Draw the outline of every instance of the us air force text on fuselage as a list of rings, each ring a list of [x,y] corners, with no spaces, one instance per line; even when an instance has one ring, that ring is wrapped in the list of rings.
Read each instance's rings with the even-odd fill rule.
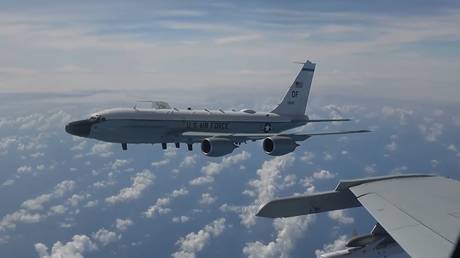
[[[217,122],[197,121],[186,121],[185,124],[185,128],[188,129],[197,129],[204,130],[208,129],[215,130],[228,130],[229,128],[229,123],[227,122]]]

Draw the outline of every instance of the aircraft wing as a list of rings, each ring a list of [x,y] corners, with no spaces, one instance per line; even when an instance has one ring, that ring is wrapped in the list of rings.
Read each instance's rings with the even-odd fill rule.
[[[310,119],[308,120],[309,124],[311,122],[336,122],[351,121],[351,119]]]
[[[261,207],[257,216],[276,218],[303,215],[333,210],[355,207],[362,205],[406,252],[412,257],[449,257],[454,249],[460,233],[460,182],[455,180],[437,176],[419,175],[401,175],[345,181],[341,181],[334,191],[304,196],[298,196],[275,200],[268,203]]]
[[[243,142],[249,140],[260,140],[268,137],[279,136],[284,136],[289,137],[296,141],[303,141],[313,136],[328,135],[347,134],[360,133],[371,132],[368,130],[356,130],[352,131],[327,132],[316,133],[298,134],[292,134],[276,133],[278,134],[270,133],[237,133],[233,134],[229,133],[209,132],[199,132],[193,131],[183,132],[181,136],[186,138],[190,141],[195,142],[199,142],[206,138],[210,138],[214,137],[219,138],[229,138],[233,139],[237,142]]]

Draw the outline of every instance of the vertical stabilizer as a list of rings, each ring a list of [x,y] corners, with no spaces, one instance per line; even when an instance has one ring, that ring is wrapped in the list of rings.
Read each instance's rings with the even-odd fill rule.
[[[312,81],[315,68],[316,64],[309,61],[306,61],[298,75],[281,102],[272,112],[278,114],[282,115],[297,116],[303,116],[305,113],[307,103]]]

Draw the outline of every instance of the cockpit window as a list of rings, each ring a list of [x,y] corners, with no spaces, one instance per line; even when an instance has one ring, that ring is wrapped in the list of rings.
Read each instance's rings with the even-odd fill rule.
[[[93,115],[95,116],[91,116],[89,120],[92,121],[97,122],[101,121],[105,121],[106,119],[107,118],[100,116],[102,115]]]

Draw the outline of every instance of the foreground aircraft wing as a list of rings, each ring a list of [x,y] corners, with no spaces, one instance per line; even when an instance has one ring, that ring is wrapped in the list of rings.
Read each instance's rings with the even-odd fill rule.
[[[229,138],[233,139],[237,142],[243,142],[249,140],[260,140],[269,137],[278,136],[282,136],[289,137],[296,141],[303,141],[313,136],[328,135],[347,134],[360,133],[371,132],[368,130],[355,130],[353,131],[327,132],[318,133],[298,134],[285,134],[281,133],[277,134],[269,133],[237,133],[233,134],[229,133],[207,132],[199,132],[191,131],[182,133],[182,137],[186,138],[193,142],[197,142],[201,141],[206,138],[216,137],[217,138]]]
[[[421,175],[398,175],[345,181],[341,181],[334,191],[274,200],[262,206],[257,215],[271,218],[296,216],[354,207],[363,206],[407,253],[412,257],[450,257],[460,234],[460,182],[455,180],[437,176]]]

